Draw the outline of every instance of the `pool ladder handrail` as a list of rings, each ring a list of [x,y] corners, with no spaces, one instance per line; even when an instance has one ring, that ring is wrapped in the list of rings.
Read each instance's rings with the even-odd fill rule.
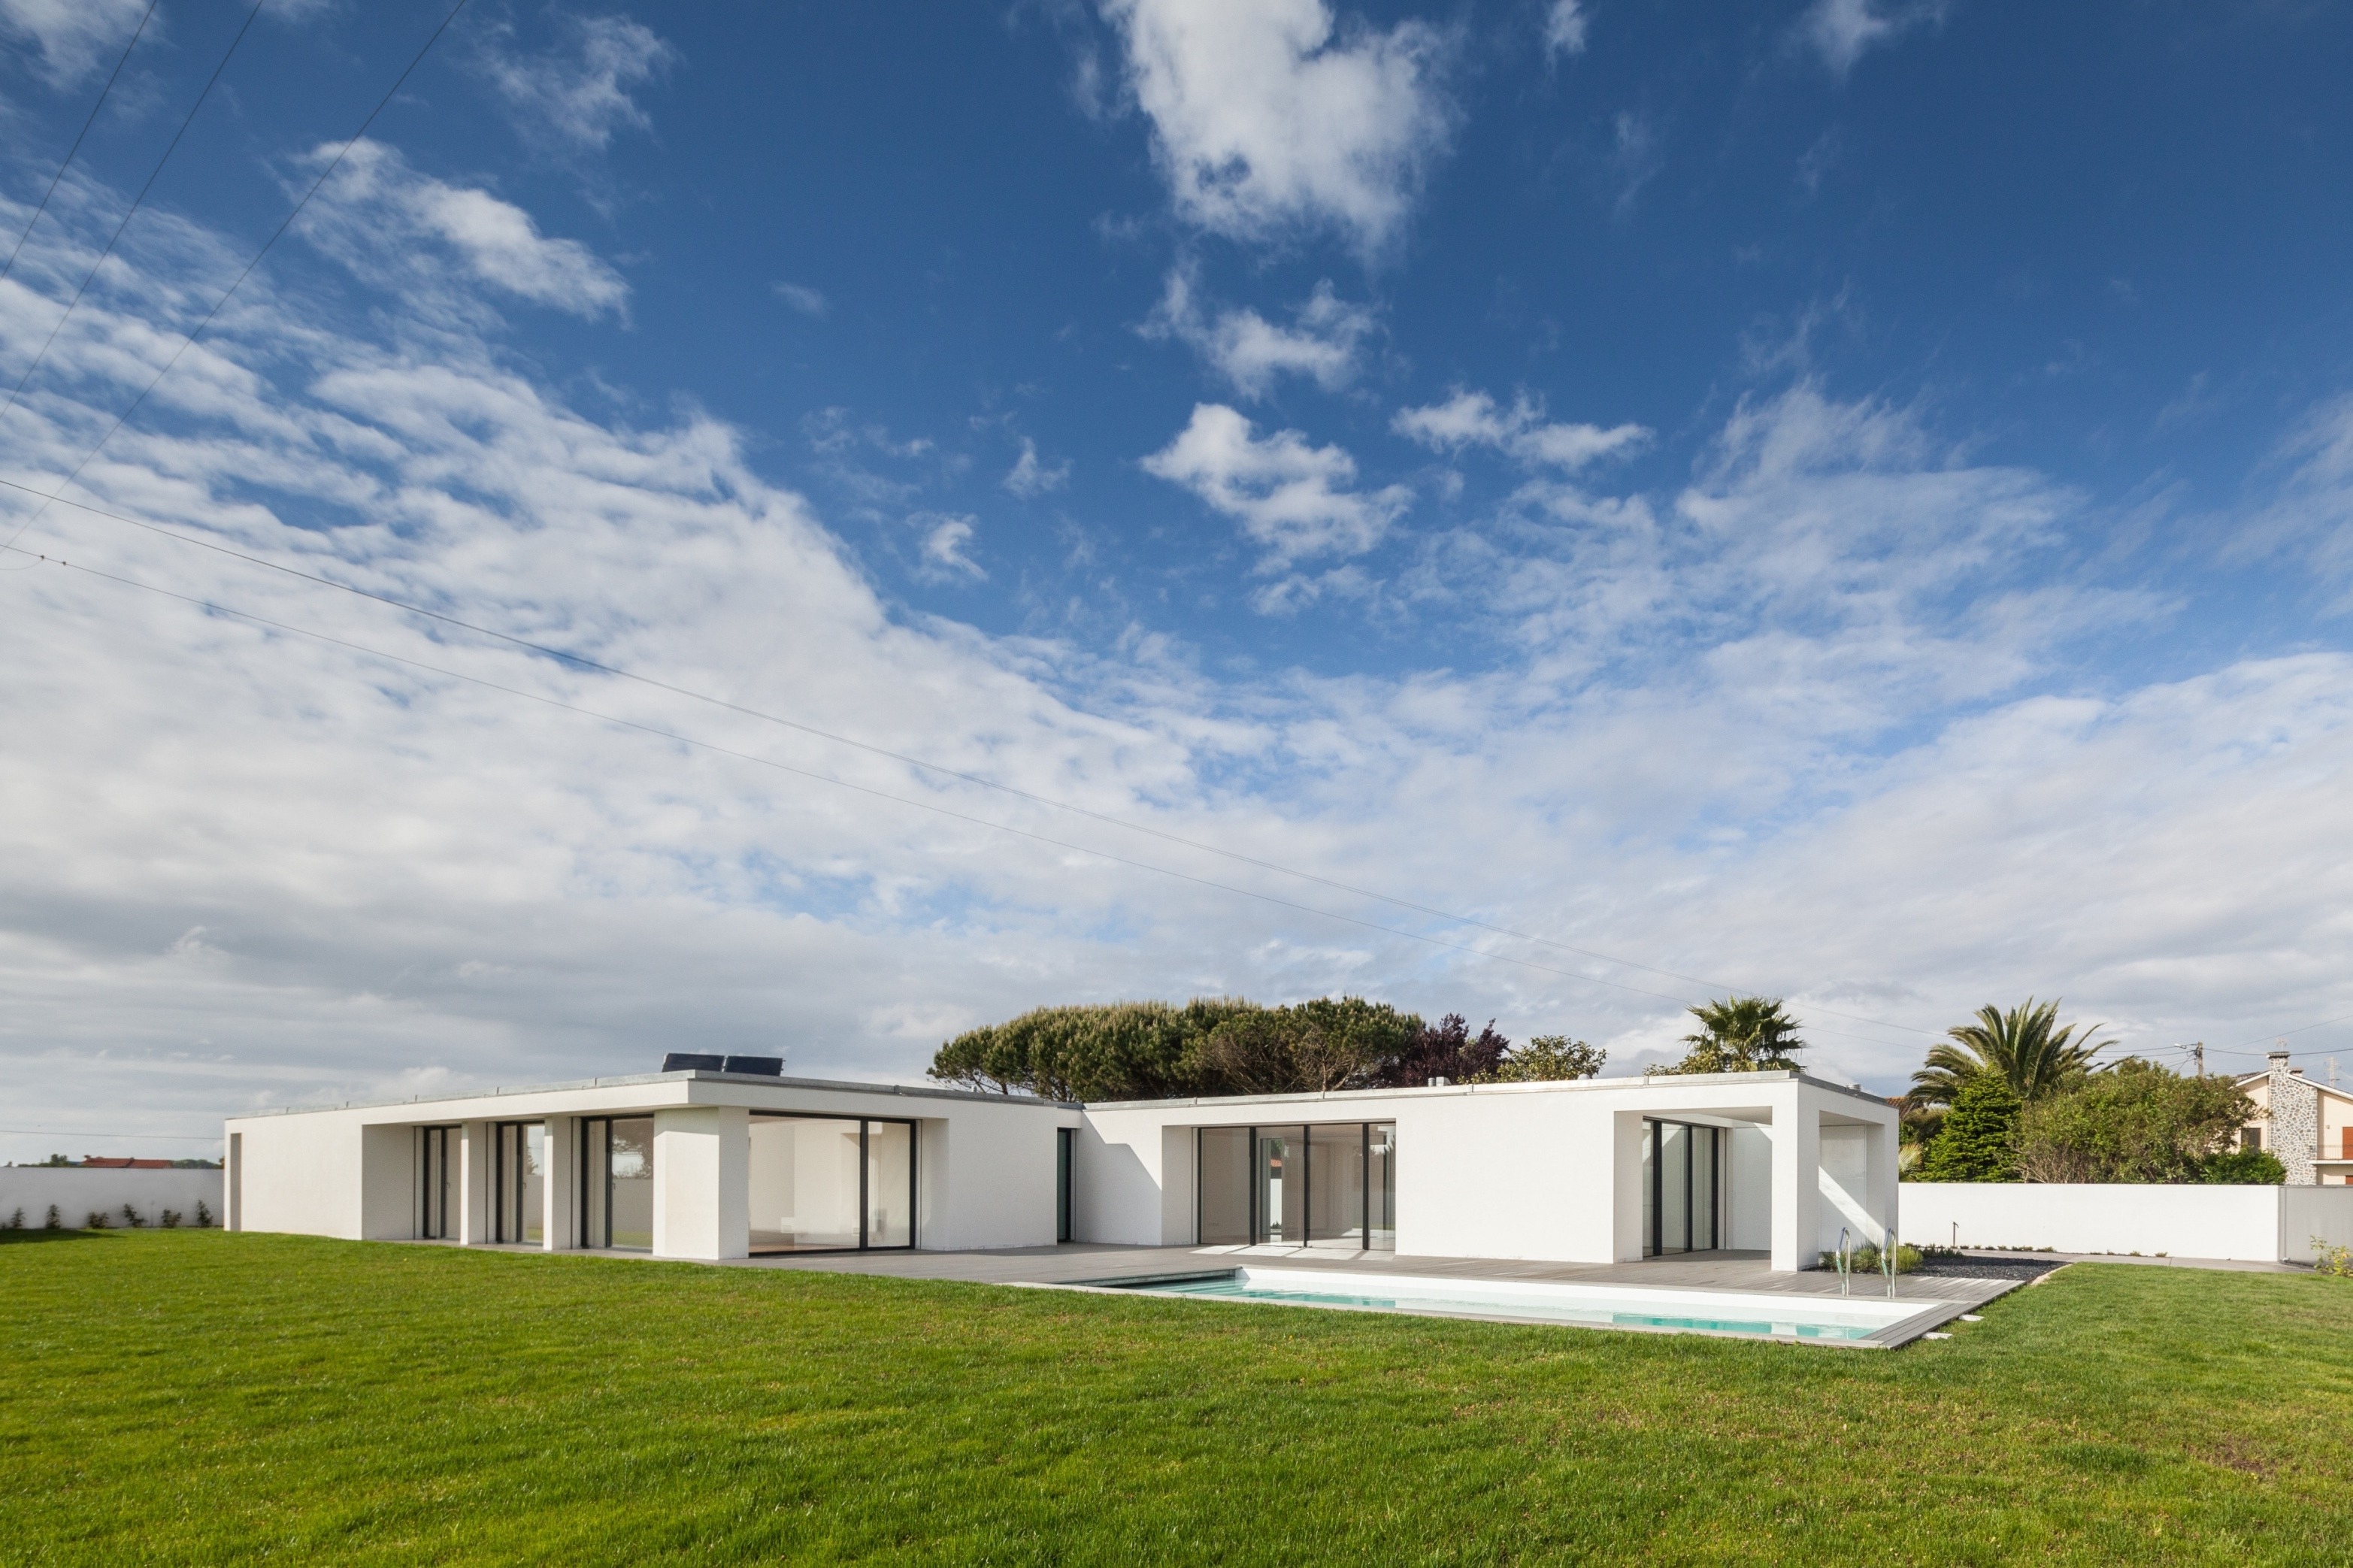
[[[1841,1280],[1841,1297],[1851,1295],[1852,1250],[1850,1227],[1842,1226],[1838,1245],[1837,1257],[1837,1266]]]
[[[1897,1247],[1898,1244],[1891,1227],[1884,1232],[1881,1248],[1882,1269],[1885,1281],[1887,1298],[1893,1300],[1896,1298]]]

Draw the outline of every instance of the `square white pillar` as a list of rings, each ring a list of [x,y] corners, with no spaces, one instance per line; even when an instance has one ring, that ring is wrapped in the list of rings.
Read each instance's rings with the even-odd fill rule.
[[[461,1123],[458,1130],[459,1164],[458,1241],[462,1245],[480,1245],[490,1240],[490,1222],[493,1211],[491,1186],[493,1164],[491,1154],[492,1124],[484,1121]]]
[[[578,1118],[553,1115],[545,1121],[543,1188],[543,1245],[547,1250],[568,1250],[578,1245],[576,1210],[579,1184],[578,1156]]]
[[[654,1116],[653,1225],[653,1256],[717,1261],[749,1256],[749,1112],[741,1107],[696,1107],[658,1110]]]
[[[1618,1262],[1641,1261],[1647,1241],[1643,1226],[1643,1142],[1647,1123],[1643,1112],[1616,1112],[1613,1118],[1611,1158],[1611,1259]]]
[[[1812,1266],[1819,1253],[1820,1110],[1804,1102],[1801,1084],[1793,1081],[1774,1096],[1772,1122],[1767,1130],[1771,1141],[1772,1177],[1771,1209],[1771,1269],[1792,1272]]]
[[[1873,1124],[1866,1134],[1866,1154],[1868,1164],[1868,1191],[1865,1204],[1875,1228],[1872,1239],[1883,1248],[1898,1236],[1898,1130],[1895,1126]]]

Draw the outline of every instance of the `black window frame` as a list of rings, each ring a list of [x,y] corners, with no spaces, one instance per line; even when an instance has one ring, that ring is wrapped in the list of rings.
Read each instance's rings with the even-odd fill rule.
[[[768,1248],[747,1248],[750,1256],[785,1256],[917,1250],[920,1233],[920,1120],[913,1118],[867,1117],[846,1113],[754,1110],[749,1113],[754,1120],[836,1121],[859,1122],[859,1242],[855,1247]],[[909,1242],[874,1246],[870,1239],[870,1126],[877,1124],[902,1125],[909,1129]]]
[[[450,1162],[452,1137],[462,1133],[459,1124],[432,1124],[417,1128],[418,1205],[417,1238],[436,1241],[458,1239],[451,1224],[452,1186]],[[433,1177],[438,1170],[440,1176],[439,1192],[435,1193]]]
[[[1730,1142],[1728,1129],[1672,1118],[1644,1116],[1644,1136],[1647,1143],[1650,1186],[1649,1223],[1644,1228],[1642,1256],[1646,1258],[1723,1250],[1723,1208],[1726,1184],[1725,1158]],[[1671,1251],[1664,1248],[1663,1129],[1670,1125],[1684,1128],[1683,1154],[1683,1247]],[[1694,1175],[1696,1140],[1691,1134],[1706,1132],[1711,1138],[1711,1193],[1709,1245],[1704,1247],[1694,1245]]]
[[[1264,1124],[1245,1127],[1197,1125],[1194,1153],[1195,1237],[1198,1246],[1204,1228],[1206,1134],[1212,1131],[1244,1131],[1245,1201],[1248,1210],[1247,1246],[1270,1245],[1266,1215],[1262,1211],[1260,1136],[1262,1132],[1297,1138],[1303,1236],[1294,1243],[1287,1237],[1283,1245],[1309,1246],[1317,1240],[1340,1240],[1354,1233],[1359,1251],[1394,1250],[1372,1247],[1372,1197],[1371,1132],[1376,1126],[1395,1128],[1394,1117],[1372,1121]],[[1338,1235],[1317,1238],[1310,1217],[1315,1176],[1312,1131],[1318,1128],[1342,1128],[1355,1125],[1359,1132],[1360,1224]],[[1395,1145],[1392,1142],[1390,1157],[1394,1177]]]

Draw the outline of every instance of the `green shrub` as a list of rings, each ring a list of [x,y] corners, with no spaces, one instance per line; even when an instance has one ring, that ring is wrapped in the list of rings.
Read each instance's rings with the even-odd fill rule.
[[[179,1212],[165,1208],[160,1211],[160,1225],[164,1228],[175,1228],[179,1226],[183,1217]]]
[[[195,1215],[195,1226],[200,1228],[209,1228],[214,1223],[214,1217],[206,1204],[200,1199],[196,1205]]]
[[[1849,1252],[1850,1269],[1856,1274],[1876,1274],[1882,1272],[1882,1258],[1879,1247],[1872,1243],[1865,1243]],[[1914,1272],[1921,1267],[1926,1256],[1921,1249],[1907,1244],[1898,1243],[1894,1250],[1894,1273],[1903,1274]],[[1837,1253],[1831,1249],[1820,1253],[1820,1268],[1833,1270],[1837,1268]]]
[[[2324,1237],[2314,1236],[2308,1239],[2316,1256],[2316,1273],[2337,1278],[2353,1279],[2353,1247],[2329,1245]]]
[[[102,1230],[111,1228],[111,1222],[108,1215],[102,1211],[92,1211],[86,1217],[84,1230]]]
[[[2212,1155],[2198,1166],[2198,1180],[2203,1184],[2274,1185],[2284,1184],[2286,1178],[2285,1167],[2272,1152],[2250,1148]]]
[[[59,1210],[55,1204],[48,1205],[44,1228],[52,1231],[63,1229]]]
[[[1921,1179],[1932,1182],[2014,1182],[2020,1180],[2016,1146],[2021,1103],[2004,1078],[1990,1072],[1978,1072],[1964,1081],[1935,1137],[1929,1142],[1919,1164]]]
[[[131,1228],[142,1228],[144,1224],[132,1204],[126,1203],[122,1205],[121,1213],[125,1222]]]

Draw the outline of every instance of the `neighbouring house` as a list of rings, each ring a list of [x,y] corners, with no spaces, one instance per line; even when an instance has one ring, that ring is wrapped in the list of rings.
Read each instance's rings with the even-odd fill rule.
[[[2301,1068],[2291,1067],[2288,1051],[2269,1052],[2267,1070],[2240,1078],[2239,1086],[2256,1105],[2258,1117],[2241,1131],[2241,1147],[2269,1149],[2284,1165],[2289,1185],[2353,1184],[2353,1092],[2311,1080]]]
[[[792,1251],[1037,1247],[1066,1241],[1181,1246],[1284,1246],[1466,1258],[1607,1263],[1730,1248],[1768,1255],[1774,1270],[1808,1268],[1841,1237],[1877,1241],[1894,1221],[1898,1113],[1883,1100],[1795,1071],[1480,1085],[1082,1105],[965,1090],[786,1079],[776,1058],[671,1058],[659,1073],[457,1097],[285,1111],[228,1120],[226,1212],[231,1229],[635,1252],[709,1261]]]

